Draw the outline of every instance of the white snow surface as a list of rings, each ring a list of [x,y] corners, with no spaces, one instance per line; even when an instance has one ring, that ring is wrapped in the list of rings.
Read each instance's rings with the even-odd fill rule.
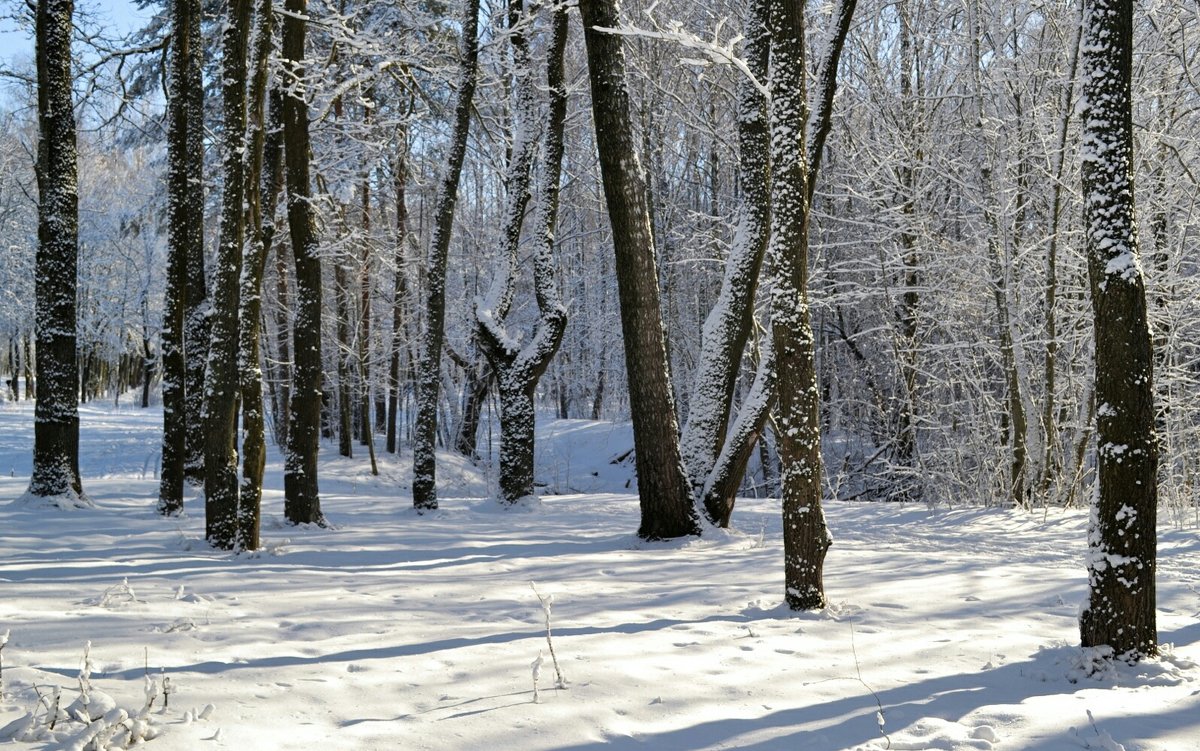
[[[1077,613],[1085,592],[1086,511],[1031,513],[981,508],[933,509],[915,505],[830,503],[827,515],[836,541],[826,562],[827,611],[795,615],[782,607],[782,551],[778,505],[772,500],[739,500],[732,531],[709,530],[702,539],[650,544],[638,541],[632,463],[609,464],[632,443],[627,425],[545,420],[538,433],[542,502],[508,514],[488,499],[485,471],[440,454],[441,509],[418,517],[407,493],[408,458],[381,454],[382,477],[370,478],[365,458],[346,460],[325,449],[321,465],[322,505],[334,528],[284,526],[279,455],[268,463],[262,552],[234,556],[204,544],[201,500],[188,497],[186,518],[167,521],[154,514],[160,411],[94,404],[81,408],[84,485],[97,508],[62,510],[11,504],[28,486],[33,418],[28,403],[0,406],[0,632],[12,629],[3,657],[0,730],[18,726],[41,692],[58,685],[65,705],[76,696],[84,646],[90,640],[91,686],[134,716],[146,703],[146,671],[170,682],[169,707],[152,706],[148,749],[496,750],[703,749],[946,749],[1186,751],[1200,749],[1200,541],[1195,529],[1163,528],[1159,548],[1159,630],[1166,657],[1134,667],[1112,665],[1078,648]],[[553,649],[568,685],[554,688],[542,607],[530,586],[553,598]],[[70,748],[62,732],[23,742],[0,738],[3,748]],[[544,655],[539,701],[535,704],[530,666]]]

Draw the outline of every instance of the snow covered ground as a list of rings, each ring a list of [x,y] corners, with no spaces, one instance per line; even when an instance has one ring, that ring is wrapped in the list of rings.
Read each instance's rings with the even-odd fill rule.
[[[207,548],[199,499],[190,499],[187,518],[165,521],[154,514],[160,413],[104,404],[83,409],[84,486],[100,508],[69,512],[11,506],[28,483],[32,431],[29,405],[0,404],[0,635],[12,631],[4,649],[0,725],[9,737],[48,686],[61,686],[65,704],[75,697],[85,644],[90,640],[91,685],[134,713],[143,706],[145,672],[171,679],[169,707],[150,712],[159,736],[147,748],[270,750],[738,749],[817,751],[843,749],[1200,750],[1200,539],[1195,528],[1161,530],[1158,626],[1166,657],[1144,665],[1089,675],[1077,643],[1076,615],[1084,590],[1084,511],[1021,513],[965,507],[931,510],[922,506],[833,504],[828,511],[836,542],[826,562],[826,584],[834,605],[823,613],[797,615],[780,608],[782,575],[780,528],[775,502],[740,501],[733,530],[683,542],[644,545],[632,535],[639,519],[628,466],[608,464],[631,443],[627,427],[572,421],[542,427],[539,476],[554,491],[539,506],[504,512],[486,500],[486,475],[463,461],[441,457],[442,510],[417,517],[407,493],[408,458],[382,457],[382,477],[369,477],[366,459],[344,460],[327,451],[322,464],[322,503],[335,529],[284,527],[279,457],[268,466],[263,552],[236,556]],[[10,742],[0,730],[0,747],[68,749],[80,726],[64,722],[37,742]],[[531,585],[553,597],[553,647],[568,687],[557,690],[540,606]],[[539,702],[534,702],[531,664],[542,654]]]

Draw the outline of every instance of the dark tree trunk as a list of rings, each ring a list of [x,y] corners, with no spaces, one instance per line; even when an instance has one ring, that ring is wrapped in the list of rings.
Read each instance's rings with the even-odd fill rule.
[[[826,603],[823,585],[823,560],[832,541],[821,505],[821,483],[820,424],[813,335],[808,298],[808,168],[804,138],[807,117],[804,33],[804,4],[802,0],[771,0],[772,58],[771,80],[772,162],[773,169],[771,250],[776,280],[771,309],[778,385],[777,436],[782,478],[786,602],[794,610],[823,608]]]
[[[347,281],[345,270],[341,264],[335,262],[334,267],[337,325],[336,324],[338,346],[336,352],[338,427],[339,454],[344,457],[353,457],[353,451],[351,389],[349,369],[349,360],[351,354],[349,311]]]
[[[268,116],[267,105],[268,66],[272,44],[273,0],[258,0],[252,77],[249,101],[251,132],[249,143],[249,168],[246,176],[249,212],[250,249],[243,260],[239,341],[239,366],[242,403],[242,475],[237,517],[236,547],[245,550],[257,550],[260,540],[262,486],[266,455],[265,411],[260,349],[262,312],[262,291],[266,260],[274,239],[275,229],[274,217],[282,182],[282,134],[279,127],[281,115],[278,98],[270,97],[272,105]]]
[[[37,350],[36,394],[32,475],[29,490],[31,496],[51,498],[64,505],[89,505],[82,489],[79,467],[78,365],[76,347],[76,298],[78,255],[78,208],[76,134],[72,96],[71,41],[74,5],[73,0],[38,0],[36,8],[36,48],[39,137],[36,166],[38,189],[38,247],[36,255],[35,306]]]
[[[1153,358],[1135,224],[1131,87],[1133,15],[1133,0],[1088,0],[1082,42],[1083,144],[1082,174],[1088,263],[1095,327],[1098,492],[1094,501],[1088,537],[1089,597],[1081,616],[1081,636],[1084,647],[1109,646],[1117,657],[1131,662],[1156,654],[1156,528],[1158,445],[1154,427]]]
[[[395,454],[398,450],[398,413],[400,404],[401,358],[406,345],[405,313],[409,295],[406,270],[407,260],[406,247],[408,240],[408,217],[406,199],[406,186],[408,175],[408,140],[407,125],[402,125],[397,136],[397,146],[393,168],[393,180],[396,216],[395,237],[395,273],[393,287],[392,330],[388,380],[389,385],[386,436],[386,451]]]
[[[187,376],[185,353],[185,324],[188,258],[195,236],[196,215],[191,200],[195,194],[191,184],[197,165],[189,164],[189,131],[196,126],[196,118],[187,95],[188,73],[198,42],[191,34],[190,14],[195,11],[194,0],[172,0],[172,41],[169,73],[170,79],[168,123],[168,256],[162,339],[162,394],[164,423],[158,512],[166,516],[182,513],[186,452],[186,427],[185,385]]]
[[[283,126],[288,221],[295,263],[298,308],[294,326],[294,373],[284,477],[285,493],[285,516],[290,523],[326,523],[320,507],[317,463],[321,422],[322,387],[321,333],[322,278],[314,212],[311,205],[309,124],[304,82],[304,62],[307,0],[286,0],[283,21],[282,57],[285,63]]]
[[[645,539],[664,539],[699,533],[699,524],[680,454],[678,429],[668,365],[645,176],[636,153],[622,39],[596,28],[619,28],[620,22],[616,0],[581,0],[596,134],[604,188],[613,235],[628,384],[634,432],[637,474],[642,517],[638,534]]]
[[[293,375],[293,364],[291,360],[291,342],[292,334],[290,317],[291,299],[288,279],[290,271],[288,252],[289,246],[287,242],[279,242],[275,252],[276,285],[275,328],[278,368],[278,389],[277,410],[274,416],[276,444],[281,447],[289,446],[290,402]],[[278,105],[273,102],[271,107],[278,107],[282,113],[282,94],[277,88],[273,88],[272,99],[278,99]]]
[[[222,213],[217,262],[214,277],[213,305],[204,401],[205,453],[206,539],[219,549],[231,549],[236,545],[239,489],[237,443],[237,420],[239,397],[238,368],[238,341],[240,289],[245,231],[245,178],[247,50],[251,0],[231,0],[223,36],[222,76],[224,145]]]
[[[414,507],[420,509],[437,509],[435,446],[438,424],[442,344],[444,334],[446,270],[460,175],[466,150],[472,102],[475,88],[478,53],[477,33],[479,0],[466,0],[463,8],[460,76],[454,112],[454,120],[445,173],[439,190],[428,260],[426,286],[426,317],[421,358],[417,376],[417,413],[414,431],[412,492]]]
[[[186,209],[181,241],[186,244],[185,261],[186,290],[184,320],[184,350],[186,374],[184,387],[185,439],[185,479],[195,486],[202,486],[204,481],[204,439],[203,410],[205,374],[210,335],[209,308],[204,252],[204,197],[203,168],[205,144],[203,67],[204,58],[201,28],[202,0],[188,0],[187,33],[191,45],[177,96],[181,96],[188,120],[186,159],[188,170]]]

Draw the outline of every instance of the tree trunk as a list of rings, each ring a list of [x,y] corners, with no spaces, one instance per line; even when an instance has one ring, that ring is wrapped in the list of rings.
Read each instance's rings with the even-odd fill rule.
[[[393,167],[393,185],[396,214],[395,239],[395,273],[393,287],[392,320],[392,334],[390,346],[388,410],[387,418],[386,449],[388,453],[398,453],[398,413],[400,404],[401,364],[402,353],[406,346],[405,313],[409,295],[406,268],[407,260],[406,247],[408,240],[408,216],[406,198],[406,187],[408,175],[408,137],[407,124],[401,124],[397,136],[397,145]]]
[[[1133,142],[1131,93],[1133,0],[1087,0],[1082,49],[1083,113],[1083,181],[1087,255],[1095,329],[1098,492],[1093,502],[1088,538],[1089,597],[1080,618],[1083,647],[1108,646],[1119,659],[1134,661],[1157,653],[1155,594],[1158,445],[1155,430],[1152,345],[1147,323],[1146,298],[1136,236],[1133,176]]]
[[[772,68],[770,75],[773,179],[771,251],[775,275],[771,312],[778,387],[778,449],[781,461],[786,601],[791,610],[819,609],[826,605],[823,583],[823,560],[832,541],[821,505],[821,478],[820,429],[813,335],[808,298],[808,169],[805,141],[807,107],[805,90],[804,6],[803,0],[771,0]]]
[[[188,6],[186,34],[191,43],[178,95],[182,97],[188,120],[186,151],[188,174],[185,224],[180,229],[182,240],[186,245],[185,260],[186,290],[184,320],[184,350],[186,373],[184,386],[185,438],[185,479],[195,486],[202,486],[204,481],[204,432],[203,417],[204,385],[210,335],[208,292],[204,253],[204,210],[205,206],[203,172],[205,146],[203,69],[204,65],[203,39],[201,31],[202,0],[187,0]]]
[[[475,88],[478,53],[477,33],[479,0],[466,0],[463,8],[460,75],[454,111],[454,120],[446,167],[435,208],[435,224],[430,246],[426,282],[426,317],[421,356],[417,379],[417,415],[414,430],[412,494],[414,506],[418,510],[437,509],[435,446],[437,436],[442,344],[444,334],[446,270],[460,175],[465,156],[472,103]]]
[[[642,518],[638,534],[645,539],[664,539],[699,533],[699,525],[682,461],[660,304],[657,270],[644,174],[636,152],[627,86],[625,57],[622,39],[596,28],[619,28],[620,22],[616,0],[581,0],[597,144],[616,257],[616,267]]]
[[[224,179],[220,236],[216,269],[214,275],[213,307],[204,400],[205,452],[206,539],[219,549],[231,549],[236,545],[238,499],[239,495],[237,437],[236,433],[239,393],[237,368],[240,289],[245,231],[245,180],[247,45],[251,6],[250,0],[230,0],[223,38],[222,85],[223,97]]]
[[[322,278],[315,217],[311,203],[309,126],[303,63],[305,47],[307,0],[286,0],[283,21],[282,55],[285,70],[283,110],[283,131],[288,220],[296,270],[296,292],[298,308],[294,326],[294,371],[284,475],[285,495],[285,517],[293,524],[307,523],[326,524],[320,506],[317,463],[321,422],[322,387],[321,334]]]
[[[349,360],[351,353],[348,295],[348,283],[344,267],[335,261],[334,265],[337,326],[337,348],[335,353],[337,378],[338,436],[339,455],[349,458],[353,455],[351,388],[349,370]]]
[[[188,259],[196,233],[195,223],[203,221],[202,211],[198,217],[191,200],[196,194],[191,185],[197,166],[189,163],[189,132],[197,123],[187,95],[189,67],[199,42],[191,34],[190,14],[195,11],[194,0],[172,0],[172,41],[169,72],[170,80],[168,123],[168,252],[162,340],[162,395],[164,422],[158,512],[164,515],[176,515],[182,512],[186,453],[186,389],[185,325]]]
[[[91,505],[83,493],[79,470],[78,365],[76,347],[76,299],[78,256],[78,207],[76,134],[72,96],[71,36],[74,5],[72,0],[38,0],[36,8],[36,49],[39,134],[36,167],[38,190],[38,246],[36,254],[35,304],[37,352],[36,394],[32,475],[29,490],[31,496],[54,499],[57,504],[74,506]]]
[[[718,298],[703,327],[703,334],[688,418],[681,441],[681,450],[694,492],[700,495],[726,440],[730,410],[742,356],[754,320],[754,300],[770,233],[770,141],[765,97],[755,84],[743,76],[738,89],[738,135],[741,196],[737,227]],[[771,43],[767,26],[767,0],[754,0],[746,22],[743,52],[749,68],[759,82],[766,81]],[[706,507],[712,521],[728,514]]]
[[[282,135],[279,128],[281,113],[274,97],[268,122],[267,102],[268,66],[272,46],[273,0],[258,0],[255,17],[256,25],[252,77],[249,102],[251,127],[247,181],[249,213],[250,250],[243,260],[239,340],[239,365],[242,402],[242,476],[237,518],[236,548],[253,551],[259,547],[262,487],[266,456],[265,413],[260,347],[262,312],[262,291],[266,260],[274,239],[275,227],[274,218],[282,180],[281,163]]]
[[[504,328],[501,315],[481,305],[476,309],[480,340],[497,377],[501,417],[500,480],[501,499],[509,504],[535,493],[535,392],[539,382],[560,345],[567,320],[566,309],[558,296],[553,259],[554,231],[557,215],[567,97],[563,67],[567,32],[566,5],[556,5],[547,68],[547,81],[551,99],[540,200],[537,211],[537,243],[534,255],[534,281],[540,319],[528,344],[520,348]],[[534,111],[531,69],[524,38],[513,35],[514,61],[527,69],[522,81],[519,73],[518,107],[524,107],[524,114],[517,117],[518,131]],[[512,274],[515,270],[516,248],[525,202],[510,194],[510,222],[508,236],[511,264],[500,274]],[[520,15],[511,11],[519,2],[510,3],[510,28],[516,28]],[[519,170],[520,148],[513,148],[514,162]],[[509,187],[520,188],[520,180],[512,180]],[[533,143],[526,145],[532,158]],[[528,190],[528,178],[521,189]]]

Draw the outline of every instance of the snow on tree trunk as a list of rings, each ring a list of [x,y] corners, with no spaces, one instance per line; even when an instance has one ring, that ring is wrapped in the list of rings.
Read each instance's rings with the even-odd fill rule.
[[[393,180],[396,217],[395,222],[395,272],[393,284],[392,319],[392,330],[389,357],[386,449],[387,453],[398,453],[398,415],[400,403],[401,361],[406,339],[405,316],[409,296],[407,272],[408,217],[406,197],[406,188],[408,176],[408,130],[406,121],[402,120],[397,133],[393,172]]]
[[[537,113],[528,43],[521,31],[521,2],[514,0],[509,7],[510,36],[515,74],[514,130],[516,134],[508,179],[509,201],[504,240],[504,262],[492,285],[487,299],[476,302],[476,322],[479,339],[497,380],[501,416],[500,487],[502,500],[509,503],[534,494],[535,421],[534,396],[539,380],[559,346],[566,323],[566,311],[559,298],[554,278],[553,247],[561,167],[566,103],[563,63],[566,34],[565,7],[556,6],[547,77],[551,100],[541,198],[537,209],[537,245],[534,255],[534,279],[540,319],[529,343],[523,347],[505,330],[503,319],[515,293],[515,271],[522,221],[529,198],[530,175],[536,142],[533,136],[533,122]]]
[[[1086,7],[1082,45],[1082,174],[1087,257],[1095,330],[1095,389],[1097,429],[1097,493],[1093,502],[1088,538],[1089,597],[1081,615],[1081,636],[1084,647],[1110,646],[1114,655],[1130,662],[1157,652],[1155,594],[1158,443],[1155,432],[1152,346],[1148,328],[1145,291],[1136,230],[1133,176],[1133,142],[1131,93],[1133,0],[1088,0]]]
[[[187,0],[186,33],[190,45],[178,96],[182,98],[188,122],[186,150],[188,177],[186,207],[180,232],[182,241],[185,245],[186,286],[184,330],[185,382],[184,388],[185,436],[185,478],[194,485],[202,486],[204,479],[204,436],[203,413],[204,383],[210,334],[208,293],[204,251],[204,217],[205,205],[203,171],[205,149],[203,68],[204,64],[203,39],[201,31],[202,0]]]
[[[645,539],[664,539],[699,533],[698,519],[682,462],[660,303],[659,277],[651,227],[645,175],[636,151],[627,84],[625,56],[622,39],[604,30],[620,27],[617,0],[581,0],[596,136],[605,195],[616,254],[616,268],[641,509],[641,523],[638,534]]]
[[[281,114],[275,106],[267,119],[268,65],[272,45],[273,0],[257,0],[252,77],[249,102],[251,128],[247,180],[249,215],[250,248],[243,260],[239,341],[239,366],[242,407],[242,478],[237,514],[236,548],[253,551],[259,547],[262,487],[266,455],[265,414],[260,348],[263,280],[267,257],[274,240],[275,229],[274,216],[280,190],[282,134],[278,126]]]
[[[460,56],[461,69],[454,110],[454,121],[446,166],[435,207],[434,228],[429,251],[426,285],[426,318],[417,378],[417,414],[414,427],[412,492],[414,507],[418,509],[437,509],[435,446],[439,405],[442,341],[444,336],[446,270],[460,175],[466,151],[472,103],[476,81],[478,50],[477,35],[479,0],[465,0],[463,10]]]
[[[311,204],[309,123],[306,98],[307,86],[304,68],[307,0],[286,0],[282,24],[283,126],[288,223],[295,261],[297,312],[293,327],[294,361],[287,448],[284,456],[285,516],[292,524],[309,523],[324,524],[319,495],[317,462],[321,423],[322,387],[321,336],[322,278],[315,215]]]
[[[758,86],[766,79],[770,47],[767,23],[767,0],[754,0],[746,22],[743,54],[756,81],[743,76],[738,89],[738,125],[739,173],[742,198],[738,210],[737,227],[716,303],[705,321],[688,416],[681,440],[681,451],[691,486],[700,496],[724,444],[738,371],[754,317],[754,301],[770,230],[770,142],[765,99]],[[726,509],[704,503],[707,515],[715,523],[728,516]]]
[[[250,0],[234,0],[230,3],[223,35],[222,85],[223,98],[224,178],[219,246],[214,277],[210,339],[204,398],[205,456],[206,539],[220,549],[232,549],[236,541],[239,488],[236,426],[239,394],[237,369],[240,284],[245,229],[244,212],[245,206],[244,163],[246,119],[247,44],[251,5]]]
[[[164,424],[158,509],[163,516],[182,513],[186,454],[186,397],[185,320],[187,292],[187,264],[195,216],[190,202],[195,165],[189,164],[189,132],[195,125],[187,95],[188,69],[198,41],[191,36],[190,16],[193,0],[172,0],[172,42],[169,65],[168,146],[168,255],[162,338],[162,396]]]
[[[802,0],[771,0],[772,52],[770,86],[771,95],[772,215],[771,252],[775,277],[771,306],[778,389],[777,436],[781,465],[786,602],[794,610],[824,608],[823,567],[825,555],[832,542],[821,505],[822,464],[820,451],[819,392],[815,370],[814,343],[807,288],[808,280],[808,169],[805,141],[807,112],[805,72],[804,7]]]
[[[33,463],[29,494],[65,506],[91,505],[83,494],[79,470],[78,369],[76,347],[76,301],[78,254],[78,197],[76,135],[72,93],[71,37],[74,6],[72,0],[38,0],[36,11],[36,51],[39,136],[36,166],[38,189],[38,246],[36,254],[35,315],[37,357]]]

